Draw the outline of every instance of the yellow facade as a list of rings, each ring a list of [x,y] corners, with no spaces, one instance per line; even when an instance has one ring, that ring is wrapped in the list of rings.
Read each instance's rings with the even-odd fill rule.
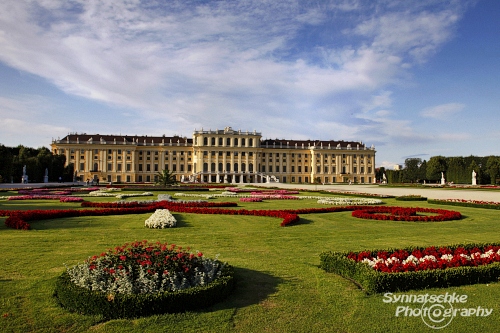
[[[160,172],[166,169],[173,172],[177,180],[187,182],[232,183],[255,183],[268,182],[301,183],[333,183],[338,182],[375,183],[375,150],[373,146],[369,148],[360,142],[305,140],[263,140],[261,133],[235,130],[227,126],[224,130],[195,130],[191,139],[177,136],[167,137],[71,134],[60,140],[53,140],[51,146],[53,154],[62,154],[66,156],[66,165],[73,165],[76,177],[82,180],[96,180],[108,182],[129,183],[154,182]]]

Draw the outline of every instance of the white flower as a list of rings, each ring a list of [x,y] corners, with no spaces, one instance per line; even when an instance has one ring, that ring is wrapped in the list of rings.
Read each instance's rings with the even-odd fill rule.
[[[177,222],[174,216],[166,209],[157,209],[145,222],[145,226],[149,228],[158,228],[162,229],[166,228],[175,227]]]

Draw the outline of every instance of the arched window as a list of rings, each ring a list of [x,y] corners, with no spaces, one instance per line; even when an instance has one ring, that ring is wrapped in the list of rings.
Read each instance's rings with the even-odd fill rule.
[[[223,171],[223,165],[224,164],[220,163],[218,165],[218,171],[221,172]]]
[[[211,163],[211,172],[217,171],[215,169],[215,163]]]
[[[242,163],[241,166],[241,171],[244,172],[246,171],[246,167],[245,163]]]
[[[249,163],[249,171],[252,172],[253,172],[253,163]]]
[[[212,137],[211,140],[211,145],[214,146],[215,146],[216,139],[214,138],[216,137]]]
[[[208,139],[209,138],[205,137],[203,139],[203,145],[206,146],[208,145]]]
[[[230,172],[231,171],[231,167],[230,163],[227,163],[226,166],[226,172]]]
[[[238,163],[234,163],[234,172],[238,172]]]
[[[203,166],[203,171],[206,172],[208,171],[208,163],[204,163]]]

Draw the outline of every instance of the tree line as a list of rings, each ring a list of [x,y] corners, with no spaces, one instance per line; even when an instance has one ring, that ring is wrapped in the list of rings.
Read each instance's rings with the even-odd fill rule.
[[[385,173],[388,183],[421,183],[425,182],[432,183],[440,182],[443,174],[447,183],[468,184],[472,184],[472,171],[475,170],[477,184],[498,184],[500,175],[500,157],[496,156],[476,157],[478,156],[458,157],[433,156],[427,161],[420,158],[406,158],[403,169],[399,170],[387,170],[382,167],[378,169],[376,177],[379,180],[383,179],[383,174]]]
[[[29,182],[43,182],[47,169],[48,181],[50,182],[59,181],[60,177],[62,181],[73,181],[73,165],[65,167],[66,157],[63,155],[55,155],[46,147],[36,148],[31,148],[20,145],[16,147],[7,147],[0,144],[0,182],[7,183],[20,183],[23,175],[23,169],[26,165],[26,174],[29,178]]]

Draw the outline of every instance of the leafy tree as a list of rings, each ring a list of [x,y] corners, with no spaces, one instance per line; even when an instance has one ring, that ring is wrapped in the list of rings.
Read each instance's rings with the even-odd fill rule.
[[[0,145],[0,175],[2,178],[1,182],[9,182],[12,175],[13,169],[13,156],[9,148],[5,147],[4,145]]]
[[[500,174],[500,158],[495,156],[489,156],[486,165],[486,170],[490,177],[490,180],[491,184],[495,184],[497,179]]]
[[[375,175],[376,179],[380,181],[381,183],[383,179],[383,174],[386,172],[385,167],[380,167],[375,170]]]
[[[408,158],[406,159],[405,160],[405,166],[403,170],[403,182],[415,182],[420,179],[419,178],[419,168],[423,161],[419,158]]]
[[[441,156],[434,156],[429,159],[429,160],[427,164],[427,168],[426,173],[427,179],[434,181],[440,180],[441,178],[441,172],[442,172],[446,173],[447,169],[447,162],[445,157]]]
[[[176,184],[177,182],[176,178],[173,172],[172,172],[167,169],[165,169],[161,172],[157,172],[157,177],[156,184],[159,185],[163,186],[172,185]]]
[[[425,160],[420,164],[418,174],[418,179],[421,181],[428,178],[426,177],[427,167],[427,163]]]

